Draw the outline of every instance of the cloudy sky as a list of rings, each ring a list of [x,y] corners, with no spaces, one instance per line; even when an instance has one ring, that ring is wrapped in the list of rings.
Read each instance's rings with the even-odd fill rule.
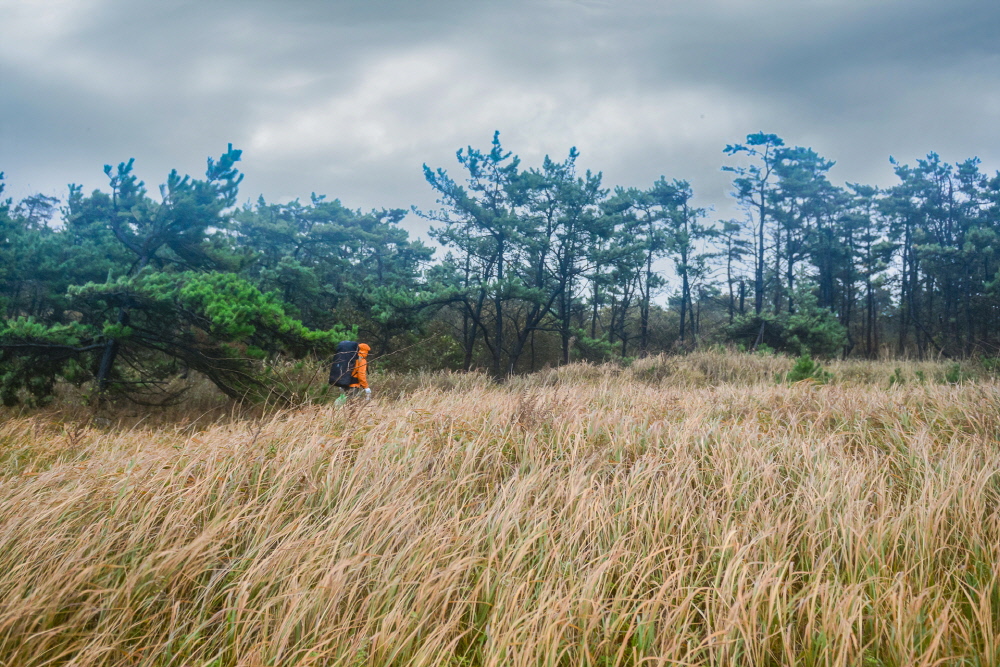
[[[244,151],[242,199],[284,201],[321,192],[353,208],[432,207],[435,200],[420,171],[423,163],[458,173],[453,153],[462,146],[487,147],[494,131],[528,166],[578,147],[581,166],[604,172],[606,185],[647,186],[661,175],[690,180],[702,205],[715,205],[717,216],[729,216],[723,147],[761,129],[836,160],[832,180],[891,185],[890,155],[910,164],[932,150],[951,162],[978,155],[991,173],[1000,166],[1000,0],[986,0],[292,0],[0,0],[0,171],[6,172],[7,194],[17,199],[36,192],[65,196],[68,182],[104,188],[103,165],[135,157],[138,175],[153,187],[172,169],[201,176],[206,156],[221,154],[229,141]],[[406,223],[418,234],[425,225],[412,218]]]

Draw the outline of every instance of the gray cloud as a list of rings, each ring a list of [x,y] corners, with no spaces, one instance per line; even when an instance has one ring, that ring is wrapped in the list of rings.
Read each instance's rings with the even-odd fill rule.
[[[837,160],[834,180],[891,184],[890,153],[909,162],[934,149],[949,161],[979,155],[990,169],[999,167],[1000,143],[995,128],[1000,112],[1000,6],[993,1],[861,0],[708,0],[701,2],[566,0],[465,1],[205,2],[138,3],[119,0],[3,0],[0,44],[0,170],[7,171],[8,193],[18,198],[36,191],[59,194],[70,180],[91,188],[103,186],[102,164],[135,157],[141,177],[154,186],[173,168],[196,175],[229,142],[244,150],[244,196],[284,200],[319,191],[355,207],[433,205],[432,194],[422,180],[421,163],[452,168],[457,147],[487,144],[495,128],[528,165],[578,146],[583,166],[605,171],[606,184],[647,186],[661,174],[690,180],[703,203],[727,207],[723,146],[761,128]]]

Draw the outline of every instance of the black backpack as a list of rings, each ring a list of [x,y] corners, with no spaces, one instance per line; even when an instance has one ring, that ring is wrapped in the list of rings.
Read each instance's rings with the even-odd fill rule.
[[[337,346],[330,373],[330,384],[339,387],[347,387],[357,382],[353,375],[358,354],[359,346],[357,342],[351,341],[341,341]]]

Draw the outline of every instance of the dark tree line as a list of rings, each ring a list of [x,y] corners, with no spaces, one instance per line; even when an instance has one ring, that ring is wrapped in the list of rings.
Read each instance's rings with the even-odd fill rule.
[[[976,158],[951,166],[932,153],[912,166],[893,162],[898,184],[886,189],[855,183],[838,186],[828,177],[834,163],[808,148],[787,146],[776,135],[757,133],[725,149],[742,218],[712,222],[685,180],[661,178],[646,188],[606,187],[600,173],[577,171],[577,150],[528,168],[495,137],[487,151],[469,147],[456,153],[460,177],[425,166],[425,178],[438,196],[439,209],[416,212],[433,222],[431,236],[443,247],[439,257],[400,227],[406,210],[356,211],[314,193],[308,202],[270,203],[262,199],[238,206],[240,151],[230,148],[198,180],[172,172],[153,197],[134,173],[134,161],[104,167],[109,185],[88,195],[73,184],[66,202],[42,195],[0,202],[0,390],[6,403],[46,399],[58,379],[93,383],[103,391],[147,389],[179,372],[200,371],[233,396],[269,391],[261,369],[277,355],[322,354],[342,336],[361,336],[396,367],[484,368],[497,377],[580,359],[624,358],[718,343],[827,355],[994,355],[998,354],[1000,175],[984,174]]]
[[[861,184],[833,185],[826,176],[834,163],[803,147],[787,148],[776,135],[749,135],[746,144],[727,147],[726,153],[751,157],[751,165],[734,168],[737,198],[749,212],[754,234],[754,271],[755,315],[761,319],[769,308],[775,318],[796,313],[799,276],[818,307],[832,313],[843,330],[842,353],[874,356],[886,348],[897,354],[937,354],[949,357],[996,354],[1000,338],[996,332],[998,309],[997,234],[1000,229],[1000,175],[984,175],[976,158],[951,166],[932,153],[912,167],[892,161],[899,184],[884,190]]]

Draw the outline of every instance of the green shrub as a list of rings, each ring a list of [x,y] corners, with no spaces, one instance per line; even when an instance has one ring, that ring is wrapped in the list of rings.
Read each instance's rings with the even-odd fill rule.
[[[809,355],[805,354],[797,359],[791,370],[784,374],[783,381],[791,383],[807,380],[824,385],[833,379],[833,375],[829,372],[822,368],[820,364],[812,359]],[[778,380],[781,381],[780,374]]]
[[[796,310],[792,313],[783,312],[778,314],[764,313],[739,317],[726,330],[726,337],[729,342],[759,351],[772,350],[799,355],[817,355],[823,357],[832,357],[842,350],[847,340],[846,329],[829,309],[818,306],[816,297],[810,289],[803,288],[795,291]]]
[[[962,370],[961,364],[957,363],[954,363],[945,371],[944,378],[945,383],[950,384],[958,384],[969,379],[969,375]]]

